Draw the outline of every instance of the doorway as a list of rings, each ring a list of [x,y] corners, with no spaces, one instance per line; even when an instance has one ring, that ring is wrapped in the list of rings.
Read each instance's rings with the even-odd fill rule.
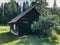
[[[22,21],[21,26],[23,35],[24,34],[29,34],[31,29],[31,26],[28,21]]]

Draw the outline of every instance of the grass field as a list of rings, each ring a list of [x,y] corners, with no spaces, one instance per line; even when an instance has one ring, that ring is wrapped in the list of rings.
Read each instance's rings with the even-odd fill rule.
[[[9,33],[9,26],[0,26],[0,45],[60,45],[60,36],[58,36],[58,38],[55,40],[49,38],[41,38],[41,37],[33,36],[31,35],[25,38],[22,37],[20,36],[19,38],[17,36],[15,36],[13,34]],[[20,38],[21,37],[21,38]]]

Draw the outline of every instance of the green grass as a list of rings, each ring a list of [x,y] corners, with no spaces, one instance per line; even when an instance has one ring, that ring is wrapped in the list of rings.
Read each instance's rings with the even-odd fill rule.
[[[0,33],[10,32],[9,31],[10,27],[8,26],[0,26]]]
[[[60,37],[57,38],[57,40],[54,40],[50,38],[43,38],[35,36],[33,36],[31,35],[26,38],[20,38],[21,36],[19,38],[16,36],[15,36],[9,32],[9,26],[0,26],[0,45],[60,45]]]

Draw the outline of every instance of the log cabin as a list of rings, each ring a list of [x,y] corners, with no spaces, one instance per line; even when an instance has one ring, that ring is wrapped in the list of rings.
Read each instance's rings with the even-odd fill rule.
[[[23,12],[14,18],[10,21],[9,20],[10,28],[10,32],[14,34],[15,35],[20,35],[27,34],[31,34],[32,32],[31,28],[31,24],[33,24],[33,21],[38,21],[40,13],[39,15],[39,13],[35,7],[34,5],[33,7]]]

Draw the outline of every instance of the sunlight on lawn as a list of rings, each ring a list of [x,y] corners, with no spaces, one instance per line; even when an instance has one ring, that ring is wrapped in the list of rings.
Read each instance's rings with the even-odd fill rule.
[[[9,32],[10,28],[9,26],[0,26],[0,33]]]
[[[57,40],[55,40],[48,38],[43,38],[35,36],[30,35],[30,36],[27,37],[29,38],[19,38],[22,36],[19,37],[15,36],[9,32],[10,28],[9,26],[0,26],[0,45],[60,45],[60,35],[57,35]]]

